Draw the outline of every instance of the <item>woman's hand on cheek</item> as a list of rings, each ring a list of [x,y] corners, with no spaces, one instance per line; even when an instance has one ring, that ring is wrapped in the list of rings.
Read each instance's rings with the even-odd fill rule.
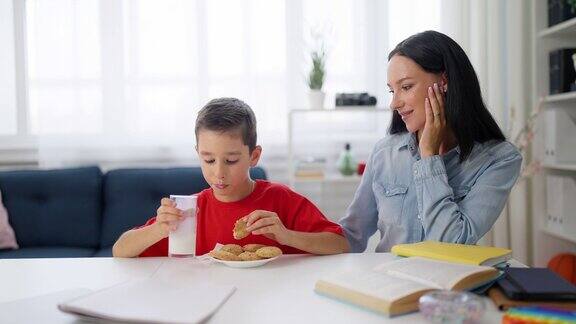
[[[419,140],[419,145],[421,157],[423,158],[439,154],[440,147],[443,140],[446,128],[446,120],[444,110],[444,97],[439,88],[437,82],[433,86],[428,88],[428,96],[425,100],[425,114],[426,118],[425,125]]]

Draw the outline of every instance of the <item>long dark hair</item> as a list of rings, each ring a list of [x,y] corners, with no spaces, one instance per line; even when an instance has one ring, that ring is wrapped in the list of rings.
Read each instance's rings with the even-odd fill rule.
[[[460,162],[466,160],[472,150],[475,142],[483,143],[489,140],[505,141],[505,136],[484,104],[478,79],[471,63],[464,51],[455,41],[446,35],[435,31],[426,31],[414,35],[401,42],[389,53],[388,60],[397,55],[401,55],[411,59],[429,73],[445,73],[448,83],[448,89],[445,100],[445,113],[447,124],[455,135],[461,150],[460,157]],[[388,134],[404,133],[408,131],[398,112],[394,111]]]

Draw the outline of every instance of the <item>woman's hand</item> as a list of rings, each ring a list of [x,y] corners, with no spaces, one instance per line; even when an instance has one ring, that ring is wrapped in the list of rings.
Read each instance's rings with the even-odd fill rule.
[[[276,213],[262,210],[256,210],[242,218],[247,222],[247,226],[246,230],[256,235],[263,235],[268,238],[272,239],[284,245],[288,245],[291,231],[286,228]]]
[[[444,109],[444,96],[436,82],[433,86],[428,88],[428,96],[425,100],[425,112],[426,118],[425,125],[419,140],[419,145],[421,157],[423,158],[439,154],[440,147],[443,140],[444,140],[446,128],[446,121]]]

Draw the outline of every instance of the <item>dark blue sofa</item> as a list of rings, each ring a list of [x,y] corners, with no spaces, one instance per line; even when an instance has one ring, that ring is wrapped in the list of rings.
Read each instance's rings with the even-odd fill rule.
[[[16,250],[0,250],[0,258],[71,257],[110,256],[112,246],[121,233],[143,223],[155,214],[161,198],[173,194],[189,194],[196,193],[208,187],[198,167],[179,168],[121,169],[113,170],[103,174],[97,166],[55,170],[0,171],[0,187],[4,204],[9,214],[9,221],[14,230],[20,248]],[[265,171],[257,166],[250,171],[253,179],[266,179]]]

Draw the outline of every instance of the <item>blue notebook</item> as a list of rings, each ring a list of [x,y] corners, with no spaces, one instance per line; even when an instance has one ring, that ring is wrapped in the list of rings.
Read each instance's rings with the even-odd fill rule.
[[[503,292],[509,299],[516,300],[545,301],[576,301],[576,287],[572,284],[547,268],[507,268],[504,275],[498,280],[498,284]]]

